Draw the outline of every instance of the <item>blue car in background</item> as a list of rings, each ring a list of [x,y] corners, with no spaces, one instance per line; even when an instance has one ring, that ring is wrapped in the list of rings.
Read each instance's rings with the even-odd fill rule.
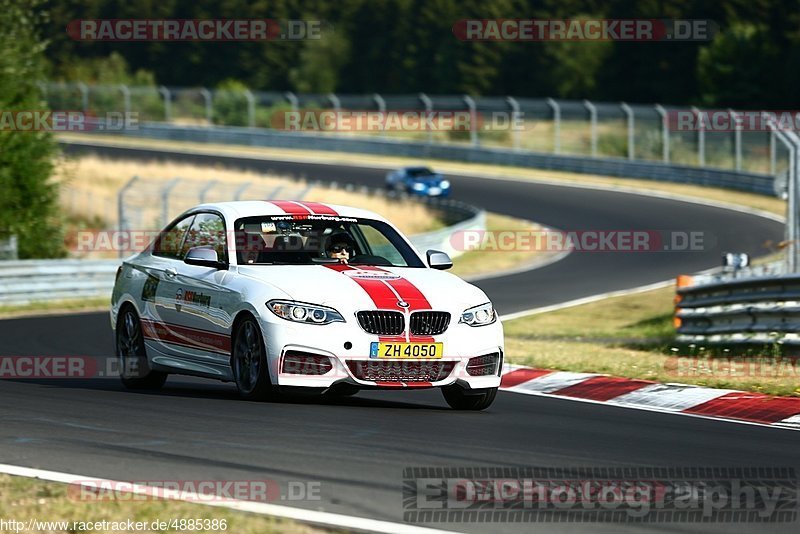
[[[436,197],[447,197],[450,192],[450,182],[440,174],[427,167],[405,167],[387,174],[386,181],[386,188],[393,191],[404,192],[414,195]]]

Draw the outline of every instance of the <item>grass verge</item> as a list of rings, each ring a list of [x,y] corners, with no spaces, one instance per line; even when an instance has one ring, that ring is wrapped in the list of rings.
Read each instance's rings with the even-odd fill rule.
[[[176,519],[213,520],[224,520],[227,528],[192,529],[192,532],[226,532],[249,534],[275,533],[314,534],[331,531],[305,525],[291,520],[236,511],[223,508],[169,500],[137,500],[79,501],[68,495],[68,485],[23,477],[0,475],[0,517],[6,520],[28,521],[35,519],[41,522],[116,522],[124,524],[129,520],[147,523],[149,527],[154,520],[167,521]],[[38,529],[21,531],[26,532],[49,532],[62,533],[82,531],[80,527],[57,525],[53,524],[48,528],[42,524]],[[149,528],[137,532],[181,532],[177,529],[158,530]],[[112,530],[98,528],[85,530],[99,532]]]
[[[600,373],[623,377],[661,382],[674,382],[719,388],[725,388],[779,395],[800,396],[798,369],[792,360],[776,359],[775,352],[754,350],[734,355],[726,351],[694,346],[678,347],[673,343],[674,329],[672,325],[674,286],[636,294],[610,298],[591,303],[505,322],[506,348],[509,363],[555,370]],[[739,365],[735,357],[744,358]]]

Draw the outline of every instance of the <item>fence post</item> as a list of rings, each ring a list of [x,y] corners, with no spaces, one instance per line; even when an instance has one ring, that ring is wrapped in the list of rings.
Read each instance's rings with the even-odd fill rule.
[[[733,109],[729,108],[728,110],[734,129],[734,148],[735,166],[735,170],[741,171],[742,165],[742,142],[741,129],[736,121],[737,114]]]
[[[655,104],[654,107],[661,119],[662,123],[662,158],[664,163],[669,163],[670,159],[670,140],[669,123],[666,110],[661,104]]]
[[[633,109],[625,102],[621,102],[620,106],[626,115],[627,121],[627,156],[629,160],[635,160],[635,129]]]
[[[159,87],[159,92],[162,96],[164,100],[164,116],[165,122],[171,122],[171,94],[168,88],[163,85]]]
[[[248,89],[244,89],[244,95],[247,101],[248,127],[255,127],[255,99],[253,93]]]
[[[120,233],[124,232],[127,228],[127,223],[125,211],[125,195],[130,188],[139,180],[139,176],[133,176],[117,193],[118,223],[118,229]],[[119,256],[121,259],[124,255],[122,248],[119,249]]]
[[[206,186],[202,188],[198,196],[199,202],[201,204],[205,203],[206,196],[209,190],[211,190],[218,182],[217,180],[213,180],[208,182]]]
[[[556,101],[552,98],[547,98],[546,101],[553,111],[554,134],[553,132],[553,153],[558,154],[560,153],[560,128],[561,118],[560,107]]]
[[[166,226],[169,221],[169,196],[171,192],[180,181],[180,178],[174,178],[163,187],[161,191],[162,209],[162,227]]]
[[[213,117],[213,112],[212,97],[211,93],[208,89],[204,88],[200,88],[199,92],[204,99],[205,105],[205,113],[208,124],[210,126],[212,125]]]
[[[241,197],[245,190],[249,188],[252,184],[252,182],[247,182],[241,186],[235,191],[234,196],[234,200],[238,201],[241,200]]]
[[[129,88],[124,84],[120,84],[119,88],[122,93],[123,97],[123,105],[126,118],[130,114],[131,108],[131,93]]]
[[[292,111],[297,112],[299,108],[299,100],[293,92],[288,91],[283,94],[292,107]]]
[[[425,108],[426,116],[431,114],[433,110],[433,104],[431,99],[427,95],[423,93],[419,93],[418,97],[423,104]],[[432,145],[433,139],[433,133],[426,125],[427,135],[427,143]]]
[[[595,105],[588,100],[583,100],[583,103],[589,112],[590,116],[590,153],[592,157],[597,157],[597,110]]]
[[[341,110],[341,104],[340,100],[336,94],[334,93],[329,93],[327,96],[332,105],[334,110],[338,112],[339,111]]]
[[[87,113],[89,109],[89,91],[88,87],[85,83],[81,82],[77,82],[77,86],[81,93],[81,100],[82,112]]]
[[[381,96],[380,94],[376,93],[373,94],[373,99],[378,107],[378,111],[381,113],[385,113],[386,110],[386,106],[385,101]]]
[[[520,150],[520,132],[518,127],[517,129],[517,121],[520,116],[520,107],[516,99],[510,96],[506,96],[506,100],[510,107],[512,111],[512,118],[511,122],[513,141],[513,146],[514,150]]]
[[[698,145],[698,165],[704,168],[705,164],[705,126],[702,122],[700,118],[700,111],[697,107],[693,106],[691,108],[696,117],[696,122],[698,129],[698,135],[697,139]]]
[[[463,99],[469,110],[470,114],[470,141],[472,146],[475,147],[479,145],[477,125],[477,110],[475,102],[473,98],[468,95],[464,95]]]
[[[770,160],[769,164],[770,174],[774,176],[776,173],[776,158],[777,154],[776,145],[776,134],[774,130],[771,129],[769,139],[769,154]]]

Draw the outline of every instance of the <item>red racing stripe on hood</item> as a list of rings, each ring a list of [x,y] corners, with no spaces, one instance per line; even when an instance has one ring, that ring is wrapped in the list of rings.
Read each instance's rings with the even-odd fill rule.
[[[388,286],[380,280],[368,279],[345,275],[358,284],[368,295],[378,309],[398,310],[403,311],[403,308],[399,306],[397,297]],[[357,269],[345,264],[325,264],[324,266],[332,270],[342,273],[346,271],[356,271]]]

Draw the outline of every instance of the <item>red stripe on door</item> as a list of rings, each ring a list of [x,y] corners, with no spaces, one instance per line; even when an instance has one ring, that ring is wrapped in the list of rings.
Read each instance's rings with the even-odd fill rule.
[[[231,350],[231,341],[228,335],[166,323],[142,319],[141,321],[144,337],[153,340],[180,345],[185,347],[225,354],[229,354]]]

